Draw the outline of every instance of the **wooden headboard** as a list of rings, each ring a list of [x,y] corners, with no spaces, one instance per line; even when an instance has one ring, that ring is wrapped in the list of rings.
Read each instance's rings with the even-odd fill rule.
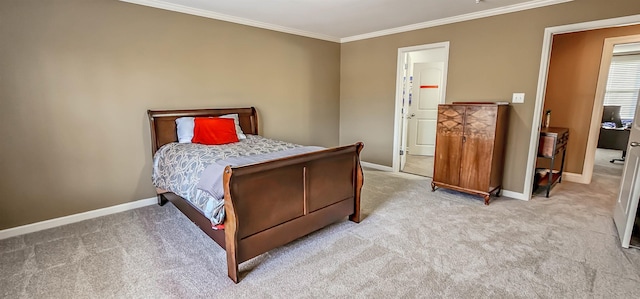
[[[228,114],[238,114],[240,125],[244,133],[258,135],[258,121],[256,109],[253,107],[248,108],[232,108],[210,109],[173,110],[147,110],[150,123],[152,146],[152,151],[153,155],[163,145],[169,143],[178,141],[175,120],[180,117],[213,117]]]

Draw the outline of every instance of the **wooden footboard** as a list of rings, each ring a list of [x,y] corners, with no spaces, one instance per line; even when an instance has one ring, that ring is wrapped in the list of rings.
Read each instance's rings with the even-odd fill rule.
[[[360,195],[363,179],[359,158],[359,154],[363,147],[362,142],[353,145],[334,148],[237,168],[226,167],[224,176],[226,221],[225,219],[225,243],[227,253],[228,275],[234,282],[238,282],[238,264],[347,217],[354,222],[360,222]]]
[[[224,182],[226,219],[224,231],[211,229],[211,222],[183,198],[172,193],[158,190],[158,204],[163,205],[168,199],[193,222],[227,252],[228,275],[235,283],[239,281],[238,264],[347,217],[354,222],[360,222],[360,196],[363,183],[363,176],[359,156],[363,146],[362,142],[351,145],[332,148],[324,150],[235,168],[227,167],[223,178]],[[175,119],[183,116],[200,117],[212,117],[228,114],[238,114],[240,126],[246,134],[258,134],[258,120],[255,108],[241,108],[172,110],[148,110],[151,131],[152,153],[156,152],[162,145],[177,141]]]

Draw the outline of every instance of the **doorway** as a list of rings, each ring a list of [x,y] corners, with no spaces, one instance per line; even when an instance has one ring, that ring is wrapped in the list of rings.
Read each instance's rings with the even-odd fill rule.
[[[597,29],[611,28],[636,24],[640,21],[640,15],[624,17],[581,23],[546,28],[544,33],[541,62],[540,66],[538,84],[536,92],[535,107],[532,122],[532,131],[530,137],[530,145],[528,153],[528,159],[525,178],[525,183],[522,198],[530,200],[532,196],[533,183],[538,146],[539,129],[542,118],[542,114],[547,83],[551,53],[551,46],[554,35],[559,34],[585,31]],[[585,161],[594,161],[596,138],[589,138],[587,149],[594,148],[593,152],[587,151]],[[602,110],[592,112],[597,115],[598,121],[595,129],[598,130],[601,117]],[[575,174],[569,180],[569,173],[567,173],[567,180],[583,183],[590,183],[583,181],[576,180]],[[593,165],[590,169],[585,167],[583,171],[593,171]],[[586,178],[582,175],[582,179]]]
[[[631,118],[631,122],[624,126],[624,130],[613,129],[614,133],[625,132],[626,140],[623,153],[624,168],[619,190],[614,208],[614,220],[622,246],[626,248],[633,247],[640,248],[640,219],[638,219],[638,201],[639,191],[640,152],[638,148],[640,136],[640,126],[635,118],[640,110],[638,104],[640,88],[640,35],[607,38],[604,43],[600,74],[597,87],[596,104],[615,104],[607,107],[616,112],[610,117],[604,112],[602,120],[615,120],[620,125],[625,118]],[[635,113],[628,111],[632,103],[637,105],[632,109]],[[604,126],[600,130],[600,141],[603,137],[602,133],[605,131]]]
[[[429,177],[433,176],[433,157],[435,149],[435,139],[437,112],[437,105],[445,102],[446,78],[448,62],[449,42],[431,44],[398,49],[398,65],[395,114],[393,171],[399,171]]]
[[[614,220],[622,247],[628,247],[635,227],[640,223],[640,219],[636,218],[640,191],[640,142],[634,142],[640,139],[640,124],[635,120],[631,126],[630,142],[627,148],[627,159],[624,163],[623,175],[617,192],[610,192],[615,195]],[[587,31],[593,29],[598,29],[628,26],[636,24],[640,21],[640,15],[555,27],[545,29],[542,55],[532,128],[528,166],[526,173],[524,191],[523,195],[529,199],[531,198],[532,178],[534,170],[531,166],[535,163],[539,134],[537,134],[539,125],[542,117],[541,112],[543,107],[549,68],[551,52],[551,44],[554,34]],[[630,43],[619,40],[612,42],[615,38],[607,38],[602,51],[600,67],[605,72],[600,72],[593,102],[588,104],[591,111],[591,120],[589,128],[590,135],[587,141],[585,163],[589,162],[593,164],[595,153],[595,143],[599,138],[591,138],[594,131],[600,129],[603,119],[603,96],[608,75],[602,73],[608,73],[615,44]],[[580,183],[590,183],[593,170],[593,165],[591,167],[582,169],[583,174],[575,174],[586,181]],[[636,107],[636,113],[640,113],[640,108]],[[586,176],[584,172],[590,172]]]
[[[589,182],[596,170],[611,170],[616,173],[621,172],[620,167],[608,165],[609,167],[602,167],[602,157],[613,150],[619,156],[609,160],[610,163],[624,163],[629,135],[629,131],[624,129],[629,128],[634,119],[638,95],[640,72],[640,35],[628,35],[630,36],[614,37],[605,39],[599,73],[593,111],[590,128],[588,145],[587,152],[583,166],[585,181]]]

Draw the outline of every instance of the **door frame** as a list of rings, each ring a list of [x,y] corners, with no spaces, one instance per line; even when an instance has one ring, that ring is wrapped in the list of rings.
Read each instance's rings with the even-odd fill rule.
[[[635,43],[640,42],[640,34],[636,35],[632,35],[606,38],[604,42],[596,89],[594,104],[592,112],[589,134],[588,135],[586,151],[583,167],[583,171],[579,178],[577,182],[586,184],[590,183],[593,175],[594,163],[601,123],[604,99],[609,73],[611,63],[613,56],[613,50],[615,45],[620,44]]]
[[[533,118],[531,125],[530,148],[529,146],[527,166],[524,184],[523,198],[529,200],[532,198],[533,179],[535,170],[535,164],[537,155],[539,134],[539,129],[542,118],[542,112],[547,83],[553,35],[558,34],[577,32],[596,29],[630,25],[640,23],[640,14],[630,16],[608,19],[545,28],[543,39],[542,51]],[[579,182],[583,175],[567,173],[567,180]],[[595,142],[590,136],[588,141],[587,150],[589,149],[589,145]]]
[[[435,43],[406,47],[398,48],[397,66],[396,85],[396,94],[394,114],[394,140],[393,149],[392,172],[400,172],[400,158],[401,140],[403,132],[407,130],[403,125],[403,115],[402,111],[403,101],[403,77],[407,54],[414,52],[439,48],[445,48],[445,55],[443,72],[442,99],[446,98],[447,69],[448,69],[449,51],[450,41],[446,41],[444,42]]]

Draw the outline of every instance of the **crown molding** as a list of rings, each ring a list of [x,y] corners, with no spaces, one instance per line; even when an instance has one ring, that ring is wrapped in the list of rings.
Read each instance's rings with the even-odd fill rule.
[[[207,10],[199,9],[181,5],[174,4],[156,0],[119,0],[119,1],[167,10],[172,11],[208,18],[235,23],[270,30],[297,35],[306,37],[340,43],[340,38],[296,29],[272,24],[252,20],[213,12]]]
[[[378,31],[342,38],[335,37],[291,28],[247,19],[214,12],[166,2],[158,0],[119,0],[119,1],[188,14],[224,21],[270,30],[339,43],[343,43],[372,38],[432,27],[477,19],[515,12],[547,6],[574,1],[575,0],[534,0],[518,4],[451,17]]]
[[[349,37],[341,38],[339,43],[344,43],[354,41],[372,38],[411,31],[421,29],[477,19],[515,12],[553,5],[574,1],[575,0],[535,0],[527,2],[492,9],[441,19],[420,23],[383,30]]]

